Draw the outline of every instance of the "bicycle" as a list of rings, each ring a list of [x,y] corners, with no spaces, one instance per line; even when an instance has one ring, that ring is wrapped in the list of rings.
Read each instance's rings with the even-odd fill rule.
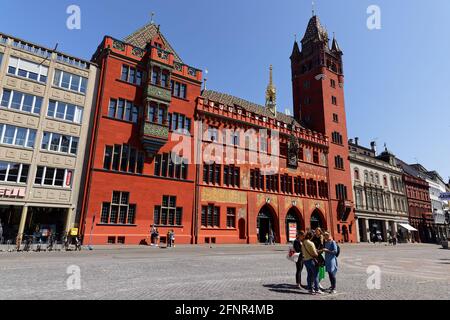
[[[30,236],[25,236],[24,245],[24,247],[22,251],[29,252],[31,249],[33,241],[32,242],[32,237]]]
[[[47,240],[47,251],[53,251],[54,243],[54,236],[53,234],[49,236]]]

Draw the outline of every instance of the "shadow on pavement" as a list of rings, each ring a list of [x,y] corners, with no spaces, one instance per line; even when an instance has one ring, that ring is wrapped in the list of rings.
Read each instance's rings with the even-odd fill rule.
[[[269,291],[281,293],[298,294],[303,294],[308,295],[309,293],[304,289],[298,289],[297,285],[287,284],[267,284],[262,286],[269,289]]]

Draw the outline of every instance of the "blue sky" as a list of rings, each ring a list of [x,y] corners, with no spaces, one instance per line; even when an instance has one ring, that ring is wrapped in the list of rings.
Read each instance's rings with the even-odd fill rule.
[[[268,79],[268,68],[271,63],[274,67],[274,80],[278,89],[278,105],[281,110],[292,109],[292,95],[289,58],[296,33],[301,40],[311,13],[310,0],[131,0],[127,1],[87,0],[28,0],[1,0],[2,14],[0,21],[0,31],[51,47],[58,43],[60,50],[89,60],[105,34],[122,38],[148,22],[152,11],[156,13],[155,19],[168,39],[186,63],[202,69],[209,69],[208,88],[232,94],[262,104]],[[419,161],[430,170],[437,170],[446,181],[450,175],[450,93],[448,76],[450,72],[450,0],[420,0],[316,0],[316,11],[331,36],[334,31],[344,53],[346,103],[349,137],[359,136],[362,144],[368,145],[375,138],[380,148],[386,143],[391,151],[408,163]],[[72,4],[80,5],[82,15],[82,30],[67,30],[66,25],[66,8]],[[381,8],[382,29],[371,31],[366,27],[367,7],[374,4]]]

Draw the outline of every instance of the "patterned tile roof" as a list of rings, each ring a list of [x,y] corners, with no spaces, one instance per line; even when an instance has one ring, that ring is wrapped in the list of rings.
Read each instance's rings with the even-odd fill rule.
[[[202,95],[203,98],[219,103],[230,106],[236,105],[241,107],[247,111],[264,116],[268,117],[273,118],[273,114],[265,107],[231,95],[210,90],[203,90]],[[291,116],[287,115],[283,113],[277,112],[276,120],[283,122],[287,124],[292,124],[298,127],[303,127]]]
[[[132,34],[123,39],[125,42],[133,45],[142,49],[145,49],[146,45],[158,34],[158,26],[152,23],[150,23],[139,29]],[[173,48],[164,36],[160,32],[160,35],[163,40],[167,50],[173,54],[176,62],[183,63],[180,57]]]
[[[312,40],[328,41],[329,39],[327,31],[321,24],[319,18],[315,14],[310,20],[307,27],[302,43],[306,43]]]

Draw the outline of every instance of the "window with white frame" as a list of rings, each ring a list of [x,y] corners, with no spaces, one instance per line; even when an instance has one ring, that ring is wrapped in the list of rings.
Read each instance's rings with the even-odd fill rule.
[[[76,92],[85,94],[86,92],[88,79],[87,78],[63,71],[59,70],[55,70],[54,80],[53,81],[53,85],[62,88]]]
[[[29,170],[30,165],[26,164],[12,163],[8,162],[0,161],[0,182],[16,183],[21,184],[26,184],[27,182]]]
[[[29,113],[40,114],[41,109],[43,100],[44,98],[24,93],[14,90],[4,89],[3,92],[1,101],[0,106],[5,108],[12,109]]]
[[[17,76],[25,78],[43,83],[47,83],[48,71],[48,67],[26,60],[19,58],[14,57],[10,57],[8,67],[8,74]]]
[[[68,169],[55,168],[49,167],[38,166],[37,168],[35,180],[35,185],[47,186],[67,188],[71,188],[72,181],[73,171]]]
[[[50,100],[47,112],[47,117],[54,118],[75,123],[80,124],[82,123],[83,110],[81,107],[74,105],[58,101]]]
[[[42,141],[41,145],[41,149],[50,151],[59,152],[63,153],[68,154],[76,155],[79,143],[79,138],[71,136],[65,135],[49,132],[44,132]]]
[[[18,146],[28,148],[34,148],[34,146],[36,135],[36,130],[32,129],[13,126],[4,124],[0,124],[0,143],[2,144]]]

